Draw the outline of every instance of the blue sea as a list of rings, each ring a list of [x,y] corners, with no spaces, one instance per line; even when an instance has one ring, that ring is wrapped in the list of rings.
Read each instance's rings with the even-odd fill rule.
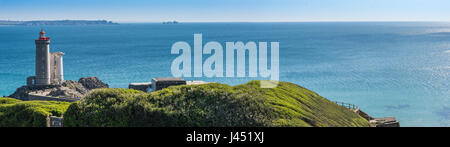
[[[44,28],[51,40],[51,52],[64,51],[64,75],[66,80],[77,80],[81,77],[94,76],[98,77],[112,87],[125,88],[132,82],[147,82],[156,77],[171,77],[170,65],[177,56],[170,54],[171,45],[178,41],[187,41],[193,49],[193,34],[199,33],[203,34],[203,42],[216,41],[225,46],[225,42],[230,41],[280,42],[280,80],[294,83],[310,89],[331,100],[351,103],[359,106],[364,111],[375,117],[394,116],[401,122],[401,126],[450,126],[450,23],[428,22],[307,22],[303,23],[198,23],[162,24],[158,23],[126,24],[103,26],[0,26],[0,96],[12,94],[18,87],[26,84],[26,77],[34,75],[35,57],[35,47],[34,40],[38,38],[40,30]],[[201,80],[235,85],[244,83],[255,78],[207,78],[185,78],[189,80]]]

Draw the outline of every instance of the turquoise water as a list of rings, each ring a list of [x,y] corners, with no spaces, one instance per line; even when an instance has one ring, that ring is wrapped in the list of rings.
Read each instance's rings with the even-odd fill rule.
[[[217,41],[223,44],[227,41],[280,41],[280,80],[295,83],[315,91],[328,99],[356,104],[370,114],[378,117],[385,116],[396,116],[403,126],[450,126],[450,23],[351,23],[329,23],[184,23],[175,25],[151,24],[125,24],[109,26],[0,26],[0,96],[10,94],[18,87],[26,84],[26,77],[34,74],[34,60],[35,46],[34,41],[38,36],[40,29],[44,28],[51,39],[51,52],[61,51],[66,53],[64,57],[64,72],[66,80],[76,80],[80,77],[95,76],[106,82],[112,87],[126,88],[129,82],[148,82],[154,77],[171,77],[170,66],[172,61],[177,56],[170,54],[171,45],[178,41],[187,41],[193,46],[193,33],[203,33],[203,42]],[[235,85],[251,80],[250,78],[186,78],[190,80],[199,80],[219,82]]]

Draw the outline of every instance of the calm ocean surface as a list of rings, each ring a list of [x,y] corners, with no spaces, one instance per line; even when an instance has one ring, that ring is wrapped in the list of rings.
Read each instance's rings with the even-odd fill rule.
[[[154,77],[171,77],[170,67],[172,62],[177,56],[169,54],[172,44],[178,41],[188,41],[193,48],[193,33],[203,33],[203,43],[210,41],[218,41],[224,46],[226,41],[280,41],[280,80],[295,83],[310,89],[331,100],[353,103],[375,117],[394,116],[400,121],[402,126],[450,126],[450,23],[368,23],[185,23],[173,25],[153,24],[125,24],[109,26],[0,26],[0,96],[12,94],[18,86],[26,85],[26,77],[34,74],[35,46],[34,41],[42,27],[51,39],[51,52],[60,51],[65,52],[64,61],[64,75],[66,80],[77,80],[81,77],[96,76],[113,87],[126,88],[130,82],[148,82]],[[251,78],[187,78],[187,80],[200,80],[225,83],[234,85],[247,82]]]

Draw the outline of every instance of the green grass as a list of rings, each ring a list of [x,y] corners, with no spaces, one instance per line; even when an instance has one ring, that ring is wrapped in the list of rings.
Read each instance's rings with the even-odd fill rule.
[[[238,86],[240,88],[253,88],[263,91],[266,99],[265,106],[274,108],[274,112],[278,115],[273,124],[275,126],[314,126],[321,127],[332,126],[336,127],[343,126],[351,127],[364,126],[369,126],[368,121],[353,112],[330,101],[322,97],[316,93],[300,86],[290,83],[284,82],[280,82],[277,88],[269,89],[263,89],[259,88],[259,81],[251,81],[250,83]]]
[[[21,101],[16,99],[10,98],[0,98],[0,127],[46,127],[46,119],[48,115],[57,116],[61,116],[66,111],[70,104],[70,103],[66,102],[46,101]]]
[[[285,82],[280,82],[277,88],[269,89],[265,89],[259,88],[260,81],[252,81],[248,83],[236,86],[231,86],[217,83],[213,83],[202,85],[195,85],[173,86],[156,92],[148,93],[133,90],[123,89],[102,89],[96,90],[78,102],[72,104],[64,114],[64,122],[65,126],[73,127],[80,126],[122,127],[161,126],[192,127],[208,127],[212,126],[217,127],[244,127],[248,126],[253,127],[260,126],[277,127],[281,126],[292,127],[300,126],[305,127],[315,126],[320,127],[336,126],[343,127],[366,127],[370,125],[365,119],[345,108],[339,106],[332,102],[309,90],[294,84]]]
[[[17,99],[4,97],[1,98],[0,96],[0,105],[3,104],[11,104],[16,103],[22,101]]]

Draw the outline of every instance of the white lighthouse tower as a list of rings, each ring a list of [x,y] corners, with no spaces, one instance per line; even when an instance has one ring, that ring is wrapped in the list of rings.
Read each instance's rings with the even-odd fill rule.
[[[63,81],[63,63],[62,56],[65,54],[61,52],[51,53],[50,54],[50,50],[49,46],[50,42],[50,38],[45,36],[45,34],[44,30],[41,30],[39,37],[35,42],[36,46],[36,59],[35,76],[29,77],[27,79],[27,85],[44,85],[61,84]]]

